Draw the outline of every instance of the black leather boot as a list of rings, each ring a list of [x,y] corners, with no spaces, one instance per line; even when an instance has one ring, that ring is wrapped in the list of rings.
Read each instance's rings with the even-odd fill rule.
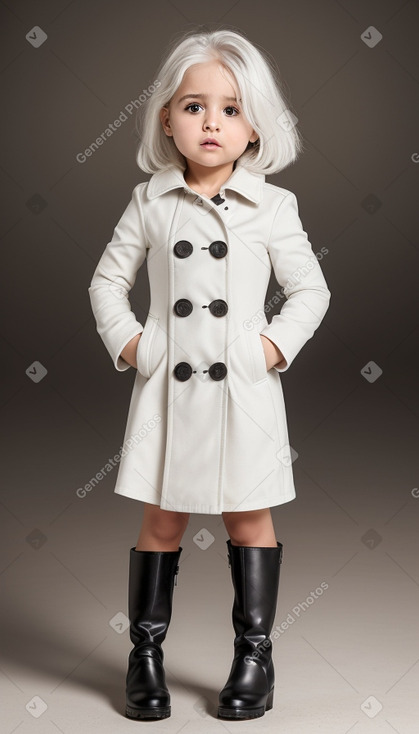
[[[126,683],[126,716],[131,719],[160,719],[169,717],[171,713],[170,696],[166,683],[161,644],[165,638],[171,617],[173,592],[179,568],[178,563],[182,548],[177,551],[138,551],[134,548],[130,549],[129,581],[128,602],[130,625],[130,638],[134,646],[129,655]]]
[[[227,542],[229,563],[235,594],[232,612],[233,626],[236,634],[234,642],[234,656],[229,677],[226,684],[219,695],[218,717],[232,719],[250,719],[260,717],[273,706],[274,672],[272,657],[272,644],[270,635],[275,617],[283,546],[278,542],[276,547],[257,547],[233,546],[230,539]]]

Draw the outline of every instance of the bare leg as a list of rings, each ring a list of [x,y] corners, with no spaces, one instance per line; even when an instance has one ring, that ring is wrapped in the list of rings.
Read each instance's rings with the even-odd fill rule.
[[[136,550],[169,551],[177,551],[189,520],[189,513],[176,512],[163,510],[157,505],[148,503],[144,503],[144,511],[142,524],[136,547]]]
[[[260,547],[277,547],[277,542],[271,514],[270,507],[257,510],[238,512],[223,512],[222,514],[224,523],[233,545]]]

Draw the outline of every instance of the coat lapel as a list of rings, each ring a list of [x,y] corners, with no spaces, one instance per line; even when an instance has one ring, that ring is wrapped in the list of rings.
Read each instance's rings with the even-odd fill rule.
[[[223,197],[225,190],[229,189],[237,192],[254,203],[258,204],[262,201],[263,195],[263,187],[265,180],[264,174],[250,172],[243,166],[235,167],[235,169],[227,180],[220,189],[220,195]],[[171,190],[178,188],[182,188],[191,193],[196,193],[187,184],[184,177],[184,169],[177,166],[171,166],[152,175],[147,188],[147,195],[149,199],[153,199]]]

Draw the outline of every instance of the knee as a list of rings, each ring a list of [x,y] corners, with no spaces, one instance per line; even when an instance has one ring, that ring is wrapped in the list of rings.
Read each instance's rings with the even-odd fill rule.
[[[161,510],[150,524],[151,531],[155,539],[163,543],[179,543],[187,526],[189,518],[189,513],[182,513],[166,511],[164,515],[163,515]]]
[[[228,534],[233,545],[248,546],[258,546],[260,543],[260,539],[267,527],[270,519],[270,511],[265,509],[262,511],[255,511],[228,513],[223,513],[224,523]]]
[[[249,542],[249,524],[238,517],[237,513],[235,513],[236,517],[225,516],[224,521],[225,527],[228,534],[233,545],[244,545]]]
[[[256,541],[252,534],[247,527],[237,526],[239,527],[231,527],[227,529],[230,539],[233,545],[240,546],[248,546],[257,545]]]

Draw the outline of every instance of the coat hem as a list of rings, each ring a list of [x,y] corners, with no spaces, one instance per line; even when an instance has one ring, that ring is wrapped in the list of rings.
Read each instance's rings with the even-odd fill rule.
[[[279,505],[284,504],[296,498],[295,491],[285,495],[281,498],[267,499],[263,499],[256,503],[249,503],[245,505],[239,504],[239,510],[237,503],[224,505],[221,510],[210,509],[207,505],[171,505],[171,508],[161,507],[167,511],[180,512],[187,512],[195,514],[202,514],[221,515],[222,512],[236,512],[256,510]],[[134,490],[128,488],[119,486],[113,490],[117,494],[139,501],[145,502],[156,505],[161,506],[159,502],[156,502],[155,497],[149,498],[145,495],[138,497]]]

